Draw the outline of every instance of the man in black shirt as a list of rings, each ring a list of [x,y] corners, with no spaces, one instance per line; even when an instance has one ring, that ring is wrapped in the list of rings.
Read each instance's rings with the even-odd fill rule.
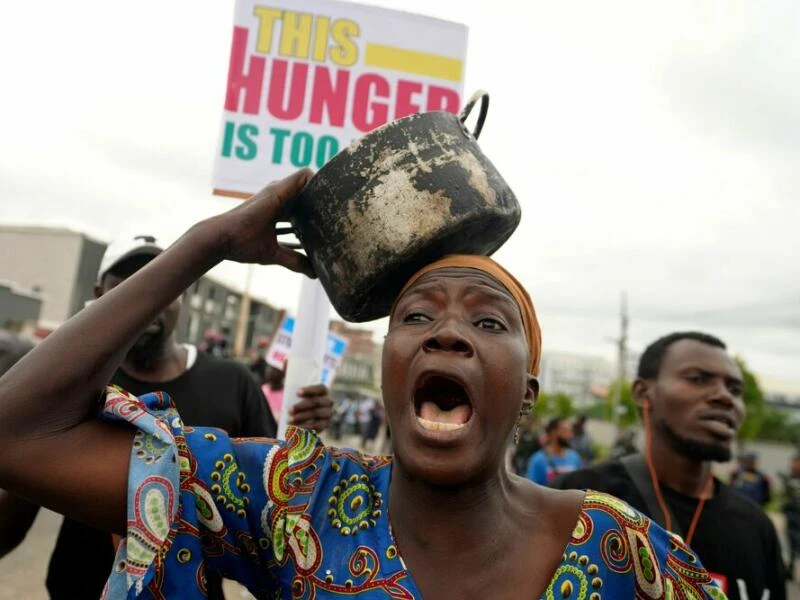
[[[183,422],[188,425],[217,427],[225,430],[233,437],[275,437],[278,426],[259,387],[245,366],[197,350],[195,346],[177,343],[174,333],[181,307],[181,298],[177,298],[145,331],[130,350],[111,382],[138,396],[155,391],[163,391],[171,396]],[[52,600],[96,600],[100,595],[113,565],[115,551],[111,535],[65,517],[50,562],[46,583]],[[98,297],[110,291],[157,256],[163,250],[153,236],[138,236],[133,239],[122,239],[111,244],[102,259],[95,292]],[[331,416],[333,404],[325,386],[306,387],[303,399],[294,406],[292,424],[320,431],[326,428]],[[39,508],[29,504],[20,510],[20,500],[0,496],[0,511],[15,511],[26,532]],[[224,598],[219,574],[210,570],[206,572],[208,597],[214,599]],[[17,544],[24,537],[25,531],[16,536]]]
[[[555,482],[554,486],[563,489],[593,489],[617,496],[672,531],[681,534],[696,552],[705,567],[720,584],[731,600],[785,600],[786,592],[783,566],[778,538],[770,520],[756,504],[713,477],[711,471],[712,462],[730,460],[736,432],[744,417],[742,376],[737,364],[725,353],[725,345],[718,339],[705,334],[691,332],[671,334],[652,343],[642,355],[633,389],[645,423],[646,452],[567,474]]]

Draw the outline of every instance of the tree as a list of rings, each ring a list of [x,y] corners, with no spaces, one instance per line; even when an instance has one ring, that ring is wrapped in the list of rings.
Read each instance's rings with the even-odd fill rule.
[[[541,418],[557,417],[564,418],[569,418],[575,414],[573,398],[565,393],[550,394],[542,392],[539,396],[534,406],[534,411],[535,415]]]
[[[535,402],[532,412],[539,418],[545,418],[549,415],[550,411],[550,400],[551,396],[545,392],[541,392]]]
[[[764,404],[764,397],[758,381],[756,377],[747,367],[746,363],[740,356],[735,359],[741,371],[743,378],[743,399],[746,409],[746,417],[740,429],[739,434],[740,440],[744,441],[752,439],[758,436],[761,431],[769,412],[767,408]],[[769,423],[774,427],[775,423]]]
[[[622,426],[629,426],[639,422],[639,411],[633,396],[631,381],[626,380],[616,380],[610,383],[607,400],[609,408],[607,413],[611,416],[613,408],[616,407],[618,418],[618,424]]]
[[[573,399],[568,395],[563,393],[558,393],[553,398],[552,404],[554,416],[562,418],[568,418],[574,415]]]

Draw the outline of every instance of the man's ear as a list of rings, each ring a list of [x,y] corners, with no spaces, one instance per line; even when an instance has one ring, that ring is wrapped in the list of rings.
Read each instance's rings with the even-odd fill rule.
[[[532,375],[528,376],[526,393],[523,400],[522,407],[523,412],[527,413],[531,411],[538,397],[540,389],[538,379]]]
[[[644,410],[645,402],[652,406],[652,382],[638,377],[633,383],[632,390],[633,397],[636,404],[640,411]]]

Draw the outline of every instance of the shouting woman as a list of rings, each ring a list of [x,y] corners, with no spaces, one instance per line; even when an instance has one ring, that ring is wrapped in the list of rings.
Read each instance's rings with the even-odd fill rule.
[[[550,490],[509,473],[505,459],[508,437],[537,399],[541,336],[531,299],[517,280],[490,258],[454,255],[427,266],[410,279],[393,304],[383,352],[382,391],[395,451],[394,457],[367,457],[353,451],[325,448],[313,432],[290,428],[285,441],[229,438],[220,430],[185,427],[163,393],[136,397],[105,385],[127,349],[158,313],[189,285],[221,260],[276,264],[313,276],[306,257],[278,245],[274,227],[282,208],[306,183],[310,173],[303,171],[270,186],[236,209],[197,224],[151,263],[63,325],[0,380],[0,487],[57,511],[125,536],[107,586],[107,597],[201,598],[210,568],[243,583],[259,598],[579,598],[723,598],[688,547],[616,498],[591,492]]]

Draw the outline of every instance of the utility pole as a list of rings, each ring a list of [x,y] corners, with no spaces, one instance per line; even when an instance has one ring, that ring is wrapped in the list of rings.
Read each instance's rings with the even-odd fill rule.
[[[254,266],[248,263],[247,267],[245,284],[240,303],[240,309],[235,336],[234,345],[234,356],[239,357],[244,356],[246,349],[246,339],[248,328],[250,314],[251,298],[250,293]]]
[[[614,396],[612,400],[612,421],[618,428],[619,418],[619,410],[622,400],[622,384],[626,377],[627,355],[627,342],[629,318],[628,319],[627,294],[623,291],[621,297],[620,324],[620,336],[616,341],[618,353],[617,376],[617,383]]]

